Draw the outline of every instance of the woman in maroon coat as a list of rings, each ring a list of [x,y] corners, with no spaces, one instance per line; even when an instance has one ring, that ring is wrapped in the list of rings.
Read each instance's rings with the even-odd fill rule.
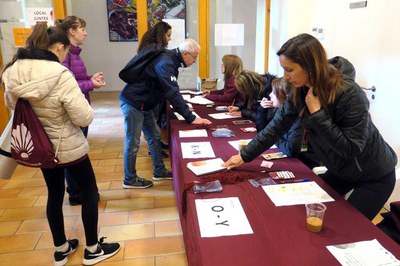
[[[235,77],[241,73],[243,69],[243,64],[241,59],[238,55],[228,54],[222,57],[221,72],[224,76],[224,80],[225,84],[223,89],[215,92],[205,91],[205,95],[204,97],[210,100],[220,102],[224,102],[228,103],[232,105],[236,103],[244,102],[244,96],[236,89],[235,82]]]

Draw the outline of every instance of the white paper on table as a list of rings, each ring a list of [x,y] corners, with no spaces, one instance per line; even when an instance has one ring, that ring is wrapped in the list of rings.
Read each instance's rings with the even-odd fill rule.
[[[338,245],[327,246],[327,248],[332,254],[342,265],[357,266],[396,266],[400,265],[400,261],[395,257],[388,251],[375,239],[372,240]]]
[[[181,95],[183,93],[188,93],[194,95],[201,95],[204,93],[201,91],[187,90],[180,90]]]
[[[181,147],[183,158],[214,158],[215,154],[212,147],[210,142],[181,142]]]
[[[327,193],[316,183],[316,182],[313,181],[309,182],[291,183],[272,185],[266,186],[262,186],[263,189],[275,205],[276,206],[286,206],[303,204],[317,202],[329,202],[335,200]]]
[[[232,115],[226,112],[222,113],[216,113],[210,114],[208,115],[215,119],[224,119],[239,118],[243,116],[239,115]]]
[[[186,105],[190,108],[188,109],[193,109],[193,105],[190,103],[186,103]],[[171,108],[173,109],[173,107],[171,104],[170,107]]]
[[[208,99],[201,96],[195,96],[189,99],[184,99],[191,103],[205,105],[209,104],[213,104],[214,102]]]
[[[217,172],[225,169],[227,168],[221,165],[225,162],[220,158],[215,158],[217,159],[212,159],[200,161],[191,162],[187,163],[187,167],[197,176]]]
[[[195,130],[179,130],[179,136],[180,138],[197,137],[207,137],[208,135],[206,130],[204,129],[197,129]]]
[[[183,116],[176,112],[174,112],[174,113],[178,120],[183,120],[181,121],[185,120]],[[197,118],[201,118],[200,117],[197,113],[193,112],[191,113],[196,116]]]
[[[241,141],[245,141],[249,142],[253,139],[240,139],[242,140],[228,141],[228,142],[232,147],[233,145],[233,149],[234,147],[238,152],[239,150],[239,142]]]
[[[191,100],[191,95],[189,94],[183,94],[182,96],[184,100],[188,101]]]
[[[199,223],[200,233],[202,238],[209,237],[229,236],[236,235],[253,234],[253,231],[246,216],[238,197],[230,197],[226,198],[202,199],[195,199],[196,209]]]

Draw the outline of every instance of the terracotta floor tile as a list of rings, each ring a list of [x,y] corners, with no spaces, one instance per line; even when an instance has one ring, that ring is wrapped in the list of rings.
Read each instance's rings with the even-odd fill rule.
[[[176,206],[176,203],[175,196],[173,195],[169,196],[164,196],[156,197],[155,200],[155,206],[153,207],[157,208],[172,207]]]
[[[132,258],[144,257],[153,256],[157,256],[171,254],[177,254],[184,253],[184,245],[182,237],[163,237],[161,238],[154,238],[134,240],[130,241],[126,241],[125,252],[125,258],[129,259]]]
[[[23,190],[19,188],[12,188],[10,189],[2,189],[0,195],[0,199],[5,198],[14,198],[18,196],[18,194]]]
[[[136,239],[150,238],[154,238],[154,223],[144,223],[140,224],[132,224],[116,226],[112,226],[100,227],[99,237],[105,236],[107,237],[107,241],[111,242],[120,241],[124,241]]]
[[[33,250],[21,252],[10,253],[0,254],[0,261],[2,266],[14,265],[35,266],[49,265],[53,265],[54,263],[53,259],[54,249],[50,249],[38,250]]]
[[[25,220],[41,218],[45,218],[46,216],[46,212],[45,207],[32,207],[30,208],[9,209],[8,209],[1,215],[0,220],[1,221],[8,221]]]
[[[115,200],[111,200],[107,202],[106,212],[114,212],[119,211],[134,210],[145,209],[154,208],[154,198],[136,198],[138,199],[133,199]]]
[[[37,233],[33,234],[26,234],[20,235],[4,236],[0,237],[0,253],[15,252],[22,251],[26,251],[34,249],[41,235],[40,233]]]
[[[0,208],[18,208],[29,207],[33,206],[37,199],[37,197],[22,197],[20,198],[16,198],[0,199]]]
[[[187,266],[188,264],[187,259],[185,254],[177,254],[175,255],[161,256],[157,256],[156,259],[156,266]]]
[[[155,223],[155,236],[158,237],[173,236],[182,235],[183,233],[181,227],[181,225],[179,219],[171,221],[159,221]]]
[[[129,223],[136,223],[151,222],[164,221],[175,220],[179,219],[179,216],[178,211],[176,207],[168,207],[166,208],[158,208],[142,210],[132,211],[130,215],[129,216]]]
[[[103,213],[99,213],[99,217],[98,226],[101,227],[108,226],[125,225],[129,223],[129,214],[128,210],[123,212],[119,212]],[[83,229],[82,221],[79,217],[76,221],[75,227],[82,227]]]
[[[9,222],[0,222],[0,236],[13,235],[17,232],[18,228],[21,226],[22,222],[20,221],[11,221]]]

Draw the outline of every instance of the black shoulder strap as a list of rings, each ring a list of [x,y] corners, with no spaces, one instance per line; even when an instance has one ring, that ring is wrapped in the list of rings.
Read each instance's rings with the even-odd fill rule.
[[[149,49],[142,52],[141,52],[133,57],[127,64],[119,73],[119,75],[120,79],[127,83],[132,83],[140,80],[145,69],[148,65],[150,63],[156,58],[163,52],[166,50],[164,49]]]

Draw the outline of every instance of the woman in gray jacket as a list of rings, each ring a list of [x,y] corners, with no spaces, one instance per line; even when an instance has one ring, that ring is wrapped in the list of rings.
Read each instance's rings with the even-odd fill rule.
[[[117,253],[120,247],[118,243],[102,243],[103,238],[98,241],[97,231],[98,217],[98,207],[97,202],[98,190],[94,173],[88,155],[89,145],[80,128],[89,125],[93,119],[93,110],[81,92],[75,79],[69,70],[60,64],[68,53],[70,42],[65,31],[53,27],[47,28],[47,24],[37,24],[33,29],[32,34],[28,37],[25,48],[20,48],[14,58],[5,68],[2,77],[5,87],[5,100],[8,107],[13,109],[18,98],[23,98],[29,102],[53,145],[55,151],[60,140],[58,153],[59,165],[53,169],[41,168],[48,190],[48,196],[46,212],[55,247],[54,260],[54,265],[66,265],[69,255],[77,249],[78,243],[77,239],[66,240],[62,208],[65,190],[64,175],[64,170],[68,169],[73,175],[81,191],[82,199],[82,219],[85,233],[86,243],[83,262],[84,265],[93,265]]]
[[[246,162],[251,161],[275,143],[295,122],[301,110],[305,109],[303,122],[309,132],[309,144],[321,162],[329,169],[322,179],[343,196],[353,188],[354,190],[347,200],[369,219],[373,219],[380,210],[391,194],[395,184],[395,169],[397,158],[395,153],[382,137],[372,121],[369,112],[369,102],[364,92],[354,80],[353,76],[344,73],[350,73],[341,65],[342,73],[328,62],[325,50],[317,39],[307,34],[300,34],[287,41],[278,52],[280,63],[284,70],[284,78],[294,87],[283,107],[277,113],[274,118],[239,154],[230,158],[225,164],[228,168],[236,167]]]

